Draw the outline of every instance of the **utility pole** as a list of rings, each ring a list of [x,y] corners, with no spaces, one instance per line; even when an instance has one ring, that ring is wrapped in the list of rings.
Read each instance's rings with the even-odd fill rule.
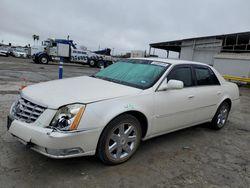
[[[40,37],[38,35],[36,36],[37,42],[37,46],[38,44],[38,42]]]
[[[33,41],[34,41],[34,45],[35,45],[36,35],[34,35],[36,34],[32,35]]]

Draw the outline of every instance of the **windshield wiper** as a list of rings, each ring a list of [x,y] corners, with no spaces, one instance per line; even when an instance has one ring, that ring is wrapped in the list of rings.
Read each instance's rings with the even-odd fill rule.
[[[112,78],[104,77],[98,77],[104,80],[113,82],[118,83],[120,83],[120,81]]]
[[[90,77],[91,77],[104,80],[108,81],[115,82],[117,83],[118,82],[114,79],[109,78],[100,76],[91,75]]]
[[[101,79],[103,80],[112,82],[128,86],[137,88],[142,89],[144,89],[144,87],[140,85],[132,83],[127,82],[122,80],[119,80],[112,78],[105,77],[92,75],[91,77],[98,78],[96,79]]]

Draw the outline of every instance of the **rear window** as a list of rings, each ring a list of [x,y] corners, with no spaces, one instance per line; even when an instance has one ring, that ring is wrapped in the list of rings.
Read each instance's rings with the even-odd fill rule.
[[[219,85],[219,82],[216,76],[209,68],[203,67],[195,67],[194,69],[196,77],[197,83],[198,86],[207,85]]]

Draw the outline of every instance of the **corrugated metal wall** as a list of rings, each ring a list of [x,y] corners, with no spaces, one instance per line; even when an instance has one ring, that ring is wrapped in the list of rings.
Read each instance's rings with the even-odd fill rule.
[[[219,57],[220,58],[215,57],[214,62],[214,68],[219,71],[222,75],[227,75],[231,76],[244,77],[249,78],[250,76],[250,59],[246,59],[232,58],[232,56],[230,53],[230,58],[224,57],[225,58]],[[248,57],[250,58],[250,56]]]
[[[222,40],[216,39],[215,37],[211,37],[211,38],[200,39],[196,39],[184,40],[181,45],[180,59],[185,60],[197,61],[200,62],[208,64],[213,66],[223,75],[242,77],[250,78],[250,53],[228,53],[230,52],[221,53],[222,44]]]
[[[207,39],[198,39],[193,40],[185,41],[182,42],[182,46],[181,50],[180,59],[187,60],[196,61],[206,63],[210,65],[213,65],[214,63],[214,56],[220,52],[221,46],[222,41],[218,40],[215,38],[211,38]]]

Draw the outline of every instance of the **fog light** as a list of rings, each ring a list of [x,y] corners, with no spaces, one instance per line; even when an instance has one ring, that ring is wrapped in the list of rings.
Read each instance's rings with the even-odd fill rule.
[[[80,148],[78,146],[77,148],[73,148],[61,149],[51,149],[47,148],[45,149],[48,154],[56,156],[62,156],[73,155],[85,152]]]

